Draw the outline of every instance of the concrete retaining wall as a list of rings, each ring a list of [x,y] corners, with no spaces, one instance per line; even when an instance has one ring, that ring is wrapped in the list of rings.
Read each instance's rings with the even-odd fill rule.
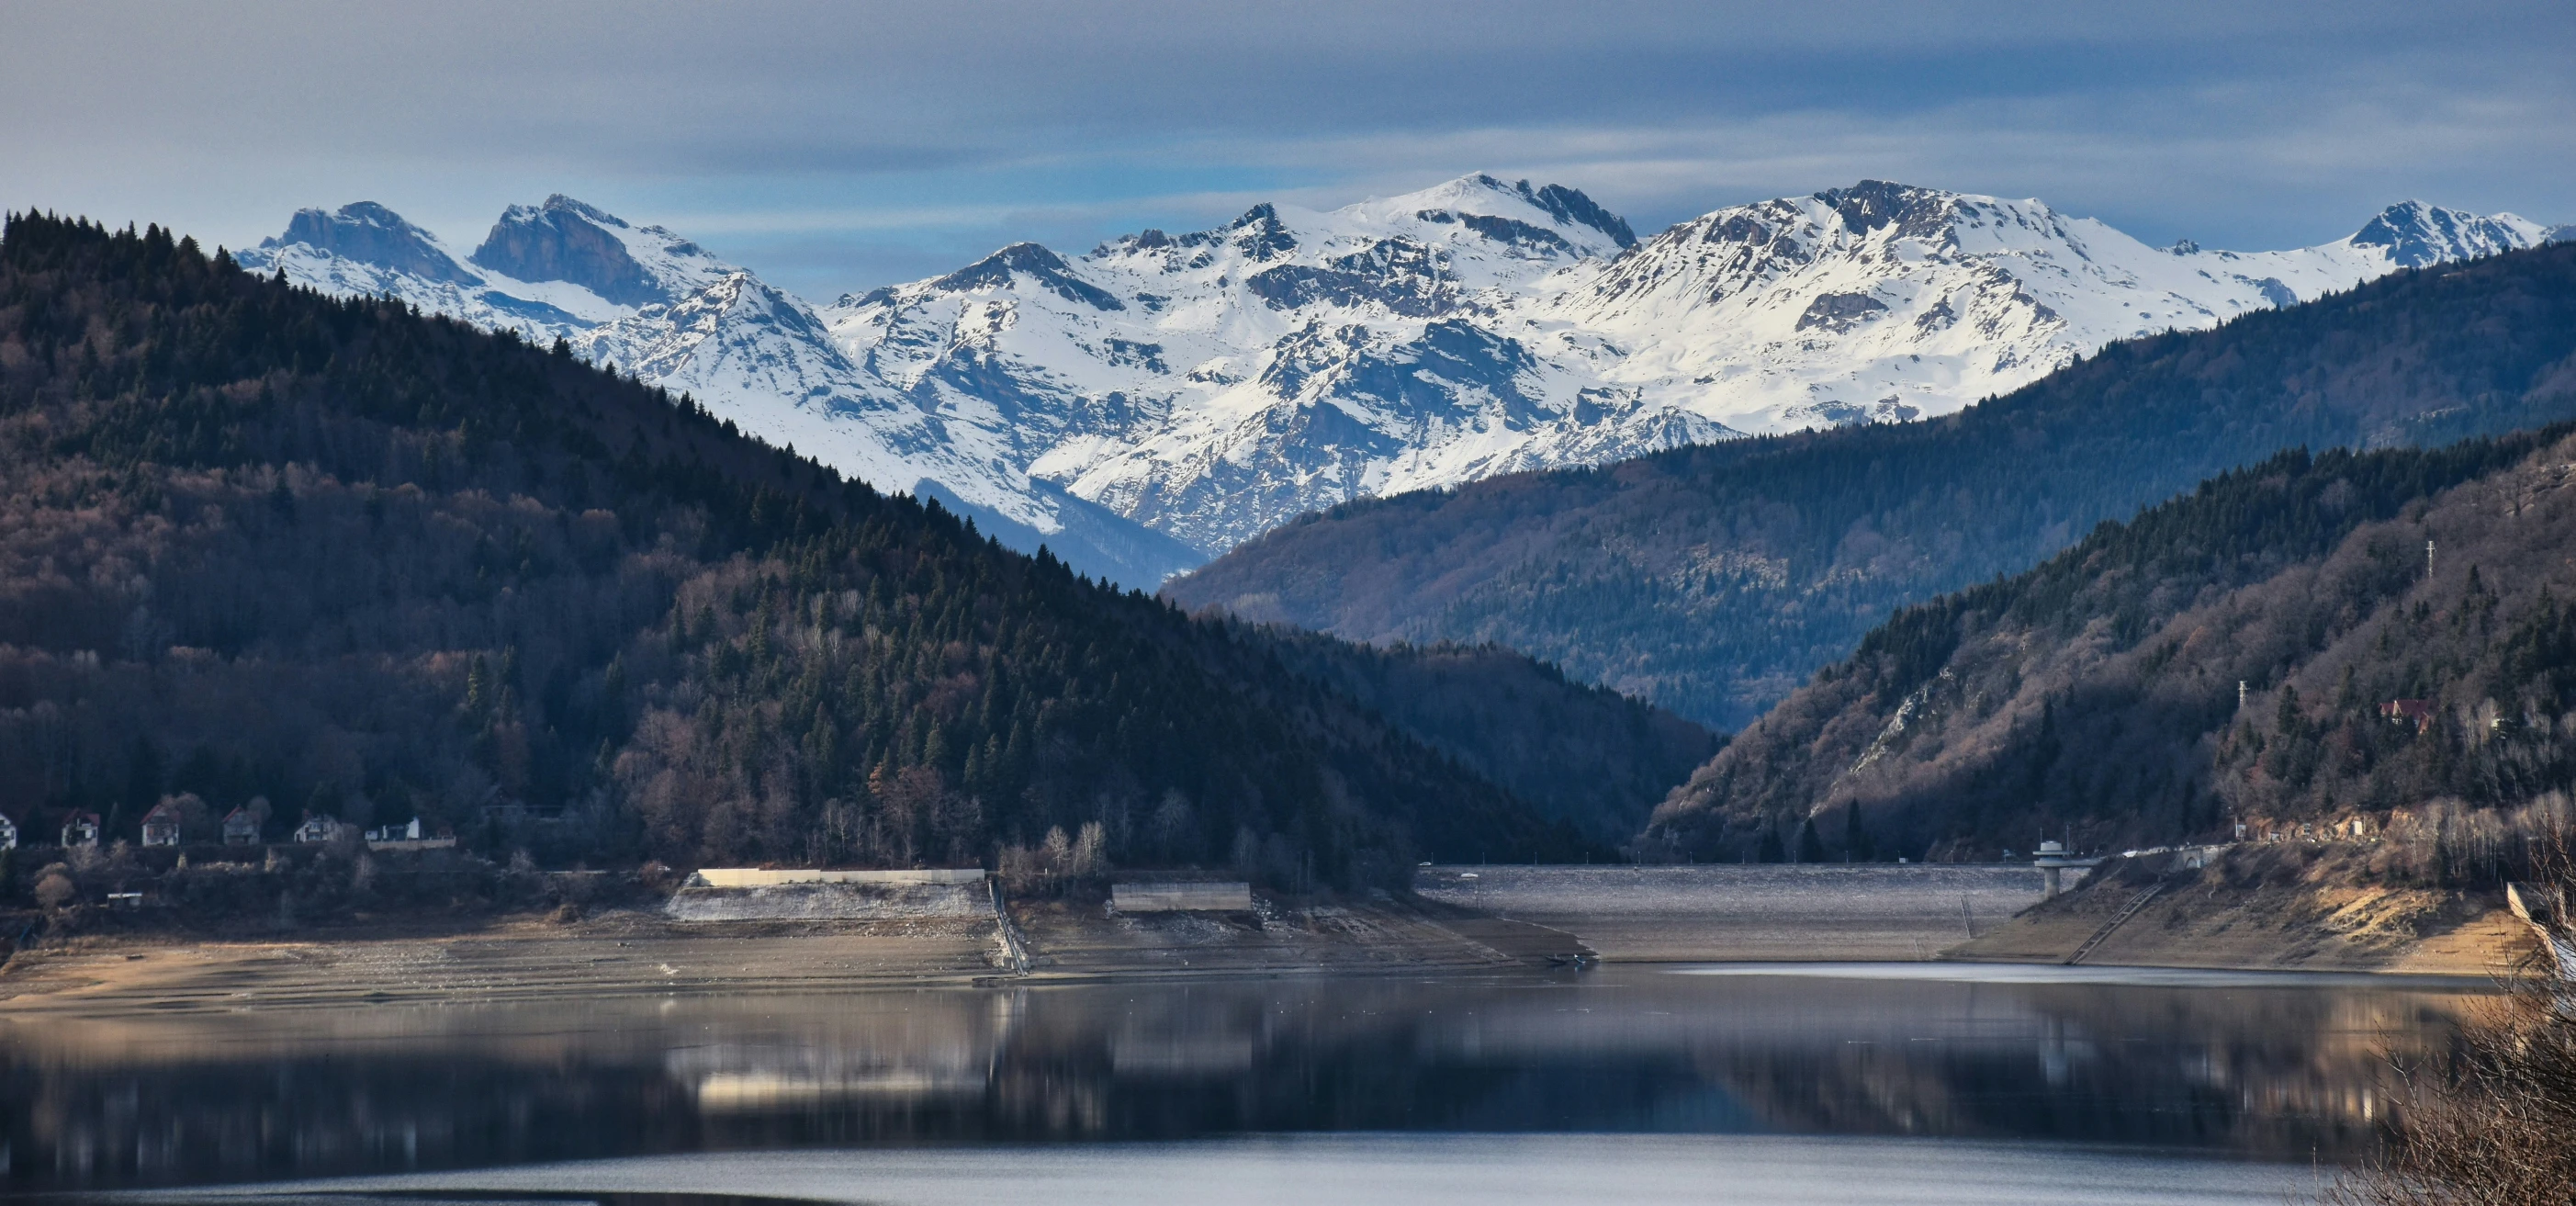
[[[917,883],[803,882],[750,887],[686,886],[674,895],[664,909],[673,920],[699,922],[807,920],[892,920],[992,918],[992,898],[982,883]]]
[[[986,873],[979,868],[914,870],[830,870],[796,869],[710,868],[698,870],[692,878],[691,885],[720,888],[744,888],[813,883],[837,883],[891,885],[957,885],[980,884]]]
[[[1114,885],[1112,891],[1113,906],[1122,913],[1185,911],[1250,911],[1253,907],[1247,882],[1224,882],[1220,883],[1151,883]]]

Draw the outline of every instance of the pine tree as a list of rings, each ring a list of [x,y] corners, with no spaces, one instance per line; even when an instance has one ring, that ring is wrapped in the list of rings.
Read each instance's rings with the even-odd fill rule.
[[[1801,821],[1797,842],[1797,861],[1801,863],[1820,863],[1825,861],[1826,855],[1825,850],[1814,824],[1813,817]]]

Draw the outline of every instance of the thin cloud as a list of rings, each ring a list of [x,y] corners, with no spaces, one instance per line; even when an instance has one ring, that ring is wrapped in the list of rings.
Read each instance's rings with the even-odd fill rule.
[[[9,3],[0,48],[0,194],[13,203],[173,224],[234,245],[277,232],[294,207],[373,198],[463,242],[478,238],[502,204],[561,191],[682,231],[804,293],[870,287],[1026,237],[1076,249],[1128,229],[1210,225],[1263,198],[1326,207],[1479,169],[1573,184],[1650,230],[1717,206],[1879,177],[2046,199],[2151,238],[2186,232],[2213,246],[2281,246],[2335,237],[2403,195],[2562,222],[2574,217],[2576,17],[2562,4],[2185,0],[2147,10],[2016,0],[1849,0],[1827,21],[1789,5],[1645,2],[1580,11],[1534,0],[1213,8],[1142,0],[671,8],[469,0],[366,10],[306,0],[222,12],[109,1],[76,6]]]

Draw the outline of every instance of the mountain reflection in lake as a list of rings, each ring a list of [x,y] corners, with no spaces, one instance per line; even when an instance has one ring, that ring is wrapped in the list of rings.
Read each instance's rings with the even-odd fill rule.
[[[2011,1145],[2038,1141],[2303,1163],[2344,1159],[2368,1149],[2384,1052],[2442,1043],[2464,997],[2388,983],[2206,975],[2168,983],[2111,983],[1943,966],[1933,980],[1914,965],[1882,971],[1776,968],[1705,975],[1636,967],[1513,979],[1323,978],[871,992],[837,997],[683,998],[103,1020],[10,1020],[0,1032],[8,1187],[15,1190],[207,1185],[728,1151],[1194,1140],[1313,1132],[1590,1133],[1915,1138]]]

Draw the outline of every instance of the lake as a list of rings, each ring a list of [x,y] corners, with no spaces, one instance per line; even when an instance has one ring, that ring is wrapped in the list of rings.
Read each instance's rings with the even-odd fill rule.
[[[886,1203],[1471,1202],[2271,1203],[2310,1192],[2333,1167],[2371,1151],[2384,1053],[2438,1045],[2479,985],[2328,976],[1929,964],[1640,966],[1466,979],[1323,977],[910,990],[759,998],[655,998],[0,1022],[9,1191],[282,1200],[322,1192],[421,1199],[703,1202],[702,1196]]]

